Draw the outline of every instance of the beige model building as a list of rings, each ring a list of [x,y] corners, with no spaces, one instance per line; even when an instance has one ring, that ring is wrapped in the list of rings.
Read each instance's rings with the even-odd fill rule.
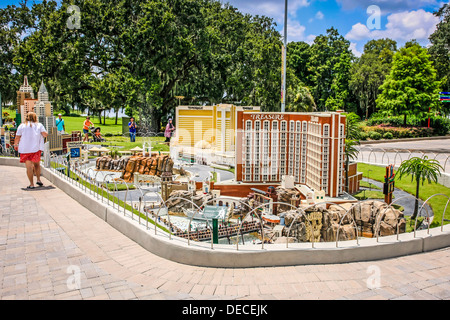
[[[261,107],[240,107],[229,104],[221,104],[212,106],[180,106],[176,108],[175,124],[176,130],[175,136],[171,139],[171,154],[173,159],[183,158],[183,159],[202,164],[216,164],[234,166],[235,162],[236,139],[237,119],[237,112],[241,111],[252,112],[259,112]]]

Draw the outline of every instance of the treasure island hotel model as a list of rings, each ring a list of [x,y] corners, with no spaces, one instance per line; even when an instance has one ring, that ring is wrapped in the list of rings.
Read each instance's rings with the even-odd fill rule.
[[[342,113],[335,112],[323,113],[251,113],[239,112],[238,117],[238,132],[236,144],[236,180],[251,183],[268,182],[266,183],[280,182],[283,176],[293,176],[296,184],[306,185],[315,190],[323,190],[329,197],[336,197],[343,193],[344,176],[345,121],[347,117]]]
[[[338,197],[343,194],[345,182],[344,162],[346,114],[342,112],[304,113],[281,113],[261,112],[259,107],[238,107],[230,105],[219,105],[212,107],[178,107],[175,125],[177,129],[177,136],[171,145],[176,154],[171,157],[180,157],[190,153],[192,158],[201,159],[204,164],[231,164],[235,169],[235,183],[249,186],[261,184],[273,185],[281,182],[285,176],[293,177],[295,184],[305,186],[316,191],[323,191],[327,197]],[[361,177],[357,172],[355,163],[350,173],[350,189],[358,190]]]

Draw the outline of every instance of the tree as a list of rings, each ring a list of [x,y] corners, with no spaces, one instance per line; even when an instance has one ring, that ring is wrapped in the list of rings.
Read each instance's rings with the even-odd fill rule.
[[[434,33],[430,37],[431,46],[428,50],[435,64],[436,69],[438,73],[438,78],[442,79],[444,84],[445,90],[450,90],[450,4],[444,4],[437,12],[433,13],[440,18],[440,22],[438,24]]]
[[[7,36],[13,40],[3,56],[1,49],[0,74],[3,80],[3,64],[9,75],[14,74],[11,69],[15,68],[19,79],[28,74],[34,86],[45,80],[57,108],[69,111],[76,106],[80,109],[93,108],[96,113],[105,108],[117,110],[125,105],[139,113],[139,119],[155,131],[159,130],[161,119],[171,113],[176,105],[176,96],[186,96],[186,101],[198,104],[226,103],[260,105],[266,110],[277,110],[280,104],[281,54],[281,37],[272,19],[262,16],[253,16],[239,12],[236,8],[216,0],[68,0],[56,1],[43,0],[30,6],[12,7],[6,11],[2,10],[1,26],[10,26],[17,22],[19,28]],[[80,29],[69,29],[66,24],[71,15],[66,9],[71,5],[76,5],[81,9]],[[1,47],[5,38],[3,31],[9,29],[2,27],[0,31]],[[16,83],[11,91],[15,96]]]
[[[346,134],[344,154],[345,156],[345,188],[346,192],[349,192],[349,169],[350,161],[357,159],[360,150],[356,147],[360,145],[359,136],[360,129],[359,126],[359,122],[360,120],[358,116],[354,114],[348,114],[346,118]]]
[[[360,110],[359,114],[368,119],[371,113],[375,112],[376,106],[376,100],[378,96],[380,87],[385,80],[391,69],[393,56],[397,50],[397,46],[395,40],[386,39],[370,40],[364,47],[364,52],[360,58],[351,66],[351,76],[349,84],[350,89],[357,99],[359,103]]]
[[[287,48],[287,68],[292,69],[296,77],[302,82],[306,84],[310,76],[310,72],[307,67],[310,60],[311,59],[310,46],[308,43],[300,41],[301,42],[292,42],[288,43]]]
[[[319,111],[342,109],[345,110],[347,105],[351,100],[349,93],[349,83],[351,62],[354,58],[350,48],[350,42],[340,35],[334,27],[327,30],[327,34],[316,37],[309,50],[310,58],[306,67],[310,73],[307,83],[310,87]]]
[[[377,99],[377,107],[383,112],[389,115],[404,115],[404,126],[406,126],[408,115],[415,115],[421,119],[426,118],[430,108],[435,108],[437,104],[440,82],[437,81],[436,72],[427,50],[422,48],[416,41],[409,42],[394,55],[392,68],[384,83],[380,88],[381,92]]]
[[[17,71],[17,67],[14,63],[14,55],[15,49],[23,40],[23,35],[26,30],[30,22],[28,18],[30,14],[28,7],[22,2],[19,6],[9,5],[5,8],[0,8],[0,93],[3,106],[12,102],[15,106],[16,98],[16,92],[18,88],[23,82],[23,78]]]
[[[420,185],[424,185],[425,181],[437,183],[439,177],[444,169],[437,160],[433,159],[429,159],[425,155],[423,158],[415,157],[408,160],[402,162],[397,172],[396,178],[401,179],[405,176],[411,175],[411,181],[416,181],[416,191],[415,208],[411,219],[415,219],[418,213],[419,195]]]

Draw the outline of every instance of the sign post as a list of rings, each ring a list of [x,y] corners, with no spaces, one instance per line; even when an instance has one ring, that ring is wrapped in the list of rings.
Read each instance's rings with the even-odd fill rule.
[[[213,244],[218,244],[218,237],[219,239],[218,232],[218,220],[217,218],[213,218],[212,220],[213,234],[213,240],[212,238]]]
[[[450,92],[442,92],[438,93],[440,94],[440,101],[443,102],[450,102]]]
[[[390,165],[386,167],[386,169],[385,182],[383,186],[383,193],[385,196],[385,201],[388,205],[392,203],[392,196],[394,191],[395,185],[395,180],[394,182],[395,176],[394,169],[394,165]]]

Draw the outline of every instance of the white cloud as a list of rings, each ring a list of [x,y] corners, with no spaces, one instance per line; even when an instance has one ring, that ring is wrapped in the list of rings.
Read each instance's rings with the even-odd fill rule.
[[[306,37],[306,41],[304,42],[306,42],[310,45],[312,45],[313,44],[315,39],[318,36],[314,35],[309,35]]]
[[[290,42],[295,41],[293,42],[301,41],[305,41],[306,39],[305,33],[306,29],[306,27],[300,24],[300,22],[295,20],[289,19],[288,18],[287,34],[287,38],[288,42]],[[284,26],[281,32],[282,35],[284,35]]]
[[[240,12],[249,13],[253,15],[262,15],[267,16],[272,18],[279,24],[285,23],[284,22],[285,2],[278,0],[249,0],[245,1],[239,0],[228,0],[229,3],[239,9]],[[311,4],[311,0],[288,0],[288,13],[290,17],[295,17],[298,10],[302,8],[307,7]]]
[[[352,10],[356,8],[361,8],[365,9],[372,5],[376,5],[380,7],[381,10],[384,14],[419,8],[426,6],[432,6],[438,8],[440,3],[438,0],[337,0],[344,10]]]
[[[350,49],[356,57],[360,57],[362,56],[362,52],[360,52],[357,48],[357,44],[353,42],[351,42],[350,45]]]
[[[408,41],[415,39],[420,42],[427,42],[430,35],[436,30],[436,26],[439,22],[439,18],[430,13],[421,9],[419,10],[392,14],[387,17],[388,22],[387,23],[384,30],[370,30],[366,25],[359,23],[353,25],[351,30],[347,33],[346,38],[350,40],[356,41],[374,39],[389,38],[401,42]]]
[[[320,11],[318,11],[315,16],[316,19],[321,20],[324,18],[324,14]]]

